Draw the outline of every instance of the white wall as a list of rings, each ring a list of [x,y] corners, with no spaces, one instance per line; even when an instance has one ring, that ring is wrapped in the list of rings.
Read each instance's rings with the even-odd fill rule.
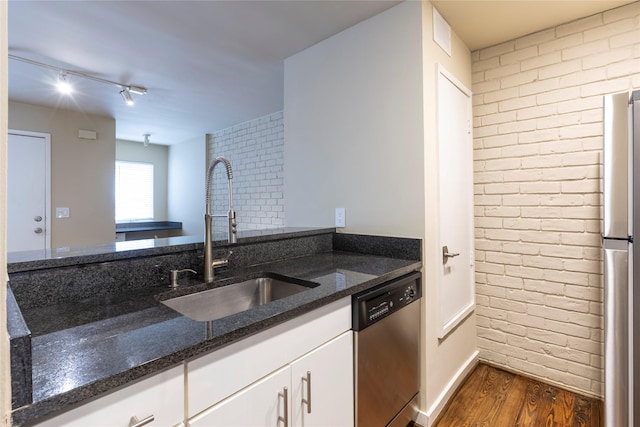
[[[285,60],[285,180],[286,222],[287,226],[308,225],[333,226],[334,207],[346,207],[346,232],[424,238],[424,278],[421,407],[431,417],[437,416],[441,395],[475,354],[475,318],[473,314],[442,341],[437,339],[436,318],[438,300],[435,292],[438,263],[437,233],[438,219],[437,200],[436,63],[441,63],[464,84],[471,86],[471,53],[454,34],[452,59],[443,53],[431,40],[431,5],[427,2],[405,2]]]
[[[424,228],[424,182],[422,122],[420,2],[406,2],[317,44],[285,60],[285,189],[286,221],[287,226],[333,226],[335,207],[346,207],[346,232],[415,237],[422,237]]]
[[[474,93],[478,332],[481,357],[497,364],[588,394],[603,396],[601,213],[602,113],[603,95],[640,87],[640,1],[629,5],[536,33],[473,53]]]
[[[134,141],[116,140],[115,159],[122,161],[128,161],[150,163],[154,165],[154,221],[163,221],[172,220],[168,216],[167,196],[168,192],[168,163],[169,147],[164,145],[150,144],[146,147],[142,143]]]
[[[429,416],[429,423],[433,422],[443,405],[454,390],[458,374],[476,354],[476,325],[475,312],[470,315],[442,340],[437,338],[438,312],[438,301],[437,284],[440,279],[441,253],[439,234],[439,199],[438,186],[439,180],[446,177],[446,165],[438,165],[437,100],[437,64],[441,65],[469,89],[471,89],[471,58],[469,50],[452,30],[452,57],[450,57],[433,41],[433,8],[429,1],[424,1],[422,11],[422,51],[424,123],[424,165],[425,199],[423,208],[425,213],[425,237],[424,241],[425,323],[426,327],[424,345],[424,370],[426,374],[423,378],[423,408]],[[442,168],[444,176],[439,176],[439,168]]]
[[[205,185],[206,165],[206,135],[182,143],[169,146],[167,199],[168,203],[168,218],[172,221],[182,221],[182,235],[201,236],[204,240]]]

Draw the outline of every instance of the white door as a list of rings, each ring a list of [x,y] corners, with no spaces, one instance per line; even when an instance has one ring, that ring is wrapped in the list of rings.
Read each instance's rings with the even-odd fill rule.
[[[470,313],[475,307],[473,224],[473,146],[472,130],[471,92],[440,66],[438,76],[438,139],[439,161],[439,207],[440,275],[438,300],[439,312],[439,337],[442,338]]]
[[[341,335],[301,358],[292,364],[292,396],[291,400],[293,421],[291,426],[310,427],[352,427],[354,423],[354,378],[352,358],[353,354],[353,336],[351,330]]]
[[[50,244],[50,136],[46,134],[10,130],[8,137],[8,176],[7,203],[8,207],[7,218],[7,251],[42,250],[49,248]]]
[[[215,405],[201,414],[189,420],[189,427],[278,427],[291,426],[290,417],[291,413],[289,392],[291,388],[290,366],[281,369]]]

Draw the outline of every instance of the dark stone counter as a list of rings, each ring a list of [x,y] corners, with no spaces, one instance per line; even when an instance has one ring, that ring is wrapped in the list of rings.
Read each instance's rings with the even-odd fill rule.
[[[84,290],[79,291],[81,298],[67,294],[65,298],[56,298],[54,289],[66,289],[69,281],[79,279],[70,272],[57,286],[45,292],[48,296],[41,300],[29,296],[27,292],[14,292],[27,325],[31,332],[33,403],[13,408],[12,420],[14,426],[28,425],[88,401],[105,393],[236,341],[347,296],[421,268],[421,244],[419,239],[387,239],[368,241],[366,236],[338,237],[333,231],[312,237],[303,235],[298,239],[280,241],[268,240],[256,245],[234,245],[232,249],[239,259],[227,269],[217,270],[216,283],[204,285],[196,278],[182,280],[178,290],[169,290],[165,281],[139,286],[124,286],[120,284],[89,294]],[[206,288],[221,286],[234,281],[232,277],[257,272],[270,272],[314,282],[320,285],[280,300],[210,322],[196,322],[163,305],[160,300]],[[36,272],[17,274],[17,288],[28,288],[27,283],[37,282]],[[75,266],[73,270],[107,269],[103,263]],[[344,252],[342,248],[354,249],[358,244],[370,253]],[[82,273],[92,281],[100,275]],[[45,289],[44,277],[40,277],[40,290]],[[128,263],[141,261],[133,258]],[[331,240],[327,248],[326,237]],[[279,260],[268,259],[277,256]]]
[[[67,247],[7,253],[8,273],[37,270],[82,264],[114,261],[127,259],[169,254],[195,250],[203,250],[203,236],[179,236],[173,237],[116,242],[84,247]],[[284,239],[292,237],[310,236],[333,233],[336,229],[326,228],[287,227],[259,230],[247,230],[238,232],[238,244],[252,244]],[[226,234],[217,234],[214,238],[214,247],[227,247]]]

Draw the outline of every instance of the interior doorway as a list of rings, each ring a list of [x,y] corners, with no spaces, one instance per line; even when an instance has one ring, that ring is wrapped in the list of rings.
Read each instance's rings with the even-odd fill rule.
[[[473,148],[471,92],[440,65],[438,70],[437,102],[438,110],[439,193],[439,232],[441,263],[440,277],[438,289],[439,325],[439,338],[443,338],[475,309],[474,244],[473,177]]]
[[[9,130],[8,134],[7,219],[7,252],[31,250],[44,250],[50,248],[51,242],[51,173],[50,169],[51,159],[51,138],[49,134],[15,130]]]

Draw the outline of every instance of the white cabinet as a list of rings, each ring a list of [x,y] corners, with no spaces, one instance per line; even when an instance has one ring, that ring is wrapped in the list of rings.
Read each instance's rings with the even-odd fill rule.
[[[219,403],[203,413],[189,421],[189,427],[214,427],[287,426],[292,424],[284,422],[290,418],[289,401],[285,402],[290,386],[290,372],[289,367],[285,367],[268,376]]]
[[[36,425],[38,427],[55,427],[59,426],[72,427],[129,427],[132,416],[142,420],[152,415],[154,420],[146,425],[150,427],[157,426],[182,426],[185,418],[184,403],[184,366],[181,365],[140,381],[123,389],[116,391],[82,406],[54,417]]]
[[[348,331],[273,373],[252,384],[208,409],[189,421],[189,427],[265,427],[269,426],[310,427],[320,426],[351,427],[354,421],[353,390],[353,365],[352,354],[353,344],[352,333]]]
[[[353,426],[354,420],[353,357],[353,336],[351,330],[302,357],[291,364],[292,388],[291,394],[292,426],[307,427],[316,427],[325,426],[340,427]]]
[[[187,365],[188,409],[189,417],[193,417],[251,384],[279,369],[351,329],[351,302],[349,296],[302,315],[208,354],[189,361]]]

